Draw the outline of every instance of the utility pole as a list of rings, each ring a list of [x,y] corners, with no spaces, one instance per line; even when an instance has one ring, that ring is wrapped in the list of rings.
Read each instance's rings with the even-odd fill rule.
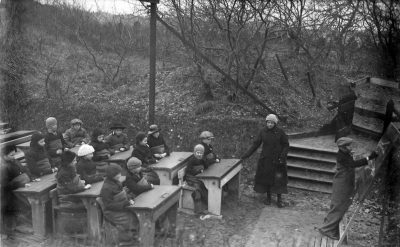
[[[150,37],[149,56],[150,62],[149,67],[150,65],[149,72],[149,104],[148,121],[149,125],[154,124],[155,122],[155,90],[156,68],[156,17],[157,5],[159,2],[159,0],[141,0],[141,1],[150,3]]]

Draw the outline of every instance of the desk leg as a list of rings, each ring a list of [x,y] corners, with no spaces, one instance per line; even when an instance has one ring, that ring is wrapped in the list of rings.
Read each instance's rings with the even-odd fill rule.
[[[176,222],[177,214],[178,204],[180,203],[175,203],[167,212],[167,217],[170,225],[169,226],[168,232],[172,234],[175,234],[176,232]]]
[[[46,205],[45,207],[47,200],[44,198],[30,197],[28,196],[27,198],[31,206],[32,212],[32,222],[34,233],[34,234],[45,237],[46,233]]]
[[[233,192],[235,196],[235,198],[238,202],[240,199],[240,195],[241,197],[240,190],[240,186],[241,174],[240,172],[234,176],[228,184],[228,190]]]
[[[139,230],[139,236],[140,246],[147,247],[154,246],[155,228],[155,221],[152,221],[152,215],[149,213],[141,212],[136,213],[136,214],[138,218],[140,227]]]
[[[218,187],[216,182],[214,181],[203,181],[203,182],[205,186],[208,190],[208,211],[213,214],[218,216],[221,215],[221,209],[222,193],[222,189]]]
[[[87,212],[88,234],[90,239],[95,240],[100,240],[100,217],[98,208],[96,204],[95,198],[82,198],[82,200],[84,204],[87,211]]]

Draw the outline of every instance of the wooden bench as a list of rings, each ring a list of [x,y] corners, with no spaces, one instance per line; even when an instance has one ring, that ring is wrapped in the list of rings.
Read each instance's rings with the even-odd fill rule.
[[[37,182],[31,182],[29,187],[19,188],[13,191],[17,196],[27,198],[31,206],[32,210],[32,222],[34,234],[42,236],[46,236],[46,224],[50,221],[46,216],[46,205],[49,200],[49,191],[56,187],[56,182],[55,173],[40,177],[41,180]]]
[[[177,176],[178,170],[185,166],[188,159],[192,156],[192,152],[173,152],[168,156],[163,158],[157,163],[152,165],[153,170],[157,173],[160,179],[160,184],[163,185],[172,185],[173,183],[173,179]]]
[[[240,191],[239,187],[240,183],[240,172],[242,168],[241,160],[237,159],[222,159],[220,163],[216,163],[212,165],[201,173],[195,176],[202,181],[208,190],[208,211],[212,214],[217,216],[221,216],[222,190],[223,186],[229,182],[228,188],[235,193],[238,200],[240,197]]]

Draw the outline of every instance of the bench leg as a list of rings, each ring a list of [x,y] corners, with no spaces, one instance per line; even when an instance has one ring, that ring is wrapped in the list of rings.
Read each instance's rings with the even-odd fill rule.
[[[169,233],[175,234],[176,230],[176,221],[177,215],[178,203],[177,203],[171,207],[167,212],[167,217],[170,225],[169,226],[169,230],[168,228]]]
[[[84,204],[87,211],[87,212],[88,234],[90,239],[95,240],[100,240],[101,235],[100,230],[100,217],[98,208],[96,203],[95,198],[82,198],[83,204]]]
[[[221,209],[222,193],[222,189],[215,185],[215,180],[214,182],[210,181],[203,181],[205,186],[208,190],[208,211],[211,213],[215,215],[221,215]]]
[[[39,198],[33,197],[29,197],[27,198],[31,206],[32,212],[32,222],[34,233],[34,234],[45,237],[46,233],[46,200]]]
[[[240,193],[240,186],[241,174],[240,172],[236,175],[235,175],[227,185],[228,185],[228,189],[229,191],[235,193],[233,194],[236,200],[239,201],[240,199],[241,194]]]
[[[149,247],[154,246],[155,228],[155,221],[152,221],[152,215],[148,213],[142,212],[136,213],[137,216],[139,221],[139,236],[140,246],[147,247]]]

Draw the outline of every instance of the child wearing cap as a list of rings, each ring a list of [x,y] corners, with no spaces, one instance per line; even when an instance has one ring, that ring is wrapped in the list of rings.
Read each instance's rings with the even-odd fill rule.
[[[93,147],[87,144],[84,144],[79,148],[78,153],[78,159],[76,167],[77,167],[77,172],[80,176],[80,178],[84,180],[86,184],[90,184],[98,182],[103,180],[103,176],[102,175],[97,173],[96,165],[97,164],[92,161],[94,151]]]
[[[129,200],[127,194],[123,188],[123,184],[124,178],[121,173],[122,169],[119,165],[115,164],[110,164],[106,169],[106,178],[103,185],[101,189],[100,196],[104,205],[103,214],[106,219],[111,222],[117,226],[119,230],[118,232],[119,246],[128,246],[133,244],[133,232],[138,226],[138,221],[135,215],[126,208],[134,204],[134,200]]]
[[[204,205],[208,205],[208,191],[201,180],[197,179],[195,176],[203,171],[209,167],[209,163],[206,162],[204,158],[204,145],[199,144],[194,147],[193,156],[190,157],[187,163],[186,173],[184,178],[187,184],[195,189],[193,193],[192,192],[192,197],[194,201],[194,209],[195,213],[199,213],[203,212]]]
[[[126,127],[119,123],[113,123],[109,129],[113,132],[105,138],[105,141],[109,144],[111,149],[115,152],[122,152],[130,149],[130,143],[128,137],[123,131]]]
[[[49,174],[57,170],[54,168],[52,168],[49,160],[44,148],[45,143],[44,142],[44,136],[39,132],[37,132],[32,135],[30,145],[30,149],[25,152],[25,158],[30,172],[33,178],[37,178],[42,176],[46,174]]]
[[[146,133],[142,132],[138,132],[135,139],[136,139],[136,145],[133,151],[132,152],[131,156],[134,157],[138,158],[142,163],[142,167],[143,167],[142,171],[144,175],[149,182],[153,184],[158,185],[160,184],[160,180],[158,175],[154,172],[150,166],[151,164],[155,164],[157,161],[151,153],[151,151],[148,145],[147,144],[147,137]]]
[[[83,123],[80,119],[75,119],[71,120],[71,128],[67,130],[64,134],[65,140],[69,148],[73,148],[73,147],[82,145],[83,144],[88,144],[90,140],[90,137],[87,131],[82,127]]]
[[[154,157],[158,159],[160,159],[166,156],[169,156],[170,152],[169,148],[160,132],[162,130],[156,125],[154,124],[149,126],[148,137],[147,143],[151,150]]]
[[[90,143],[90,144],[94,149],[93,157],[92,159],[96,164],[96,168],[98,173],[105,175],[105,169],[108,164],[104,161],[108,159],[113,153],[112,154],[109,144],[105,142],[104,137],[104,132],[100,129],[94,129],[92,133],[92,139]]]
[[[142,169],[142,163],[139,159],[135,157],[132,157],[128,160],[127,165],[127,169],[128,169],[126,177],[124,184],[129,190],[133,195],[135,197],[142,193],[152,189],[153,185],[146,180],[141,171]]]
[[[45,149],[49,156],[50,164],[51,162],[52,167],[59,167],[61,163],[61,155],[64,151],[68,150],[67,145],[61,133],[61,132],[58,131],[56,118],[52,117],[50,117],[45,120],[47,131],[44,138],[45,144]]]
[[[204,153],[203,158],[207,165],[210,165],[214,163],[218,163],[221,161],[215,153],[212,145],[211,144],[211,143],[214,138],[214,134],[209,131],[204,131],[200,134],[199,138],[201,139],[201,143],[199,144],[203,145],[204,149]]]
[[[57,190],[59,202],[60,207],[72,209],[84,209],[84,206],[82,202],[79,198],[74,198],[68,197],[68,195],[80,192],[90,188],[90,184],[85,186],[85,181],[81,180],[76,171],[76,153],[69,151],[65,151],[61,157],[61,165],[56,175],[57,185]]]

